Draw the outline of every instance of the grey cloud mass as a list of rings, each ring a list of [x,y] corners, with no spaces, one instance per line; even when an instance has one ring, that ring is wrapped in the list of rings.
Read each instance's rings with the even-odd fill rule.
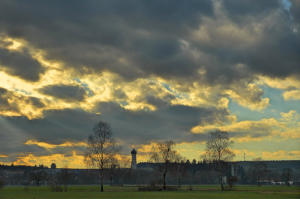
[[[210,0],[111,0],[107,1],[89,0],[53,0],[49,1],[31,0],[0,0],[0,35],[24,40],[34,49],[43,51],[46,60],[62,63],[64,69],[71,69],[79,80],[89,74],[101,75],[102,72],[107,71],[118,74],[125,83],[138,79],[156,77],[175,82],[181,90],[191,92],[199,88],[195,85],[207,86],[213,90],[206,96],[211,103],[218,103],[220,98],[229,96],[222,91],[231,90],[249,103],[259,104],[264,96],[263,89],[248,86],[256,80],[258,75],[283,78],[291,76],[300,77],[300,3],[296,0],[291,0],[291,10],[284,9],[280,0],[256,0]],[[143,96],[135,95],[136,102],[145,102],[156,107],[154,111],[144,110],[130,111],[114,102],[101,102],[90,112],[79,109],[43,110],[43,117],[29,119],[22,116],[0,116],[0,151],[15,154],[23,152],[48,153],[40,147],[24,145],[25,141],[30,139],[58,144],[68,141],[84,141],[92,131],[93,125],[101,119],[110,123],[117,139],[122,140],[125,145],[147,143],[152,140],[162,140],[169,139],[184,141],[204,140],[206,135],[195,135],[190,132],[191,127],[201,124],[213,124],[217,122],[226,122],[230,112],[228,108],[204,107],[196,107],[184,105],[172,105],[171,101],[176,98],[175,94],[167,94],[159,98],[160,90],[152,91],[149,85],[142,89]],[[38,81],[47,69],[34,59],[26,48],[21,51],[10,51],[6,49],[7,45],[0,41],[0,71],[34,82]],[[85,86],[58,84],[41,87],[37,92],[72,103],[84,101],[93,92]],[[0,111],[20,112],[21,108],[16,101],[28,104],[37,109],[45,106],[40,99],[21,95],[0,87]],[[117,87],[109,94],[125,103],[129,96],[122,88]],[[248,135],[255,137],[266,135],[252,133]],[[234,136],[242,136],[235,132],[229,132]],[[58,152],[69,152],[57,148]]]
[[[206,123],[212,123],[218,121],[226,121],[226,116],[230,114],[226,109],[206,108],[193,107],[180,105],[167,106],[161,107],[156,111],[130,111],[125,109],[114,103],[100,103],[99,108],[101,112],[100,118],[105,121],[109,121],[114,129],[117,137],[132,144],[138,144],[139,142],[146,143],[152,140],[164,140],[168,139],[179,140],[191,140],[192,135],[190,129],[197,124]]]
[[[15,0],[1,1],[0,16],[0,24],[2,33],[10,36],[22,38],[30,42],[34,46],[45,51],[49,59],[64,61],[68,67],[82,68],[84,66],[89,68],[91,72],[100,72],[104,70],[115,72],[128,79],[143,77],[153,74],[167,78],[183,78],[195,81],[199,78],[197,71],[201,68],[206,69],[208,78],[203,79],[209,82],[222,84],[245,77],[232,67],[237,64],[244,64],[250,72],[246,78],[254,74],[261,74],[282,77],[300,73],[298,64],[300,60],[297,54],[300,48],[299,32],[293,32],[290,27],[292,23],[299,25],[297,14],[294,7],[298,6],[298,2],[292,2],[291,14],[294,19],[291,23],[286,13],[282,12],[282,4],[277,1],[259,1],[255,3],[251,1],[240,1],[236,0],[220,1],[222,10],[239,30],[248,29],[251,36],[251,27],[247,27],[247,24],[258,24],[261,32],[259,44],[239,48],[243,40],[234,39],[230,45],[221,45],[227,39],[219,35],[214,40],[218,41],[215,46],[206,47],[202,42],[193,40],[190,33],[205,26],[204,18],[217,19],[219,14],[214,1],[139,1],[131,0],[126,2],[117,0],[109,1],[72,1],[72,6],[69,1],[49,1],[45,2],[35,1],[27,2]],[[184,46],[182,41],[188,42],[188,46]],[[259,23],[267,19],[265,24]],[[189,52],[193,48],[193,53]]]
[[[123,142],[126,148],[131,144],[149,143],[150,141],[171,139],[185,141],[201,140],[205,137],[195,136],[189,131],[192,127],[203,122],[208,123],[213,123],[216,121],[226,121],[226,116],[230,113],[225,109],[205,108],[201,108],[178,105],[179,106],[166,106],[154,112],[144,111],[130,111],[125,109],[114,103],[100,103],[95,109],[95,111],[101,111],[101,115],[99,115],[81,110],[74,110],[70,109],[45,111],[44,118],[29,120],[25,117],[1,117],[0,136],[4,137],[18,133],[18,137],[15,150],[11,148],[11,144],[7,143],[8,138],[1,139],[0,151],[22,152],[23,147],[27,149],[31,146],[24,146],[24,141],[31,139],[54,144],[60,144],[66,141],[85,141],[88,136],[92,133],[92,128],[97,121],[102,120],[110,123],[115,137]],[[38,153],[40,146],[34,149],[32,145],[30,149]]]
[[[85,89],[83,87],[71,85],[49,85],[39,89],[40,92],[54,97],[68,101],[83,101],[87,95],[87,93]]]
[[[31,81],[38,81],[40,77],[40,73],[41,74],[45,71],[42,65],[36,60],[32,58],[32,57],[27,51],[17,52],[10,51],[6,49],[2,48],[0,48],[0,70],[3,70],[12,75],[18,76],[26,80]]]
[[[298,21],[298,25],[299,27],[300,15],[300,2],[297,0],[291,0],[292,4],[292,6],[290,10],[293,21],[294,19],[297,23]]]

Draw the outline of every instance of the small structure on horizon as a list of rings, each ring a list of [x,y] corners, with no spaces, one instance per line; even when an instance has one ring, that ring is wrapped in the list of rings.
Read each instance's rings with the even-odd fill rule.
[[[136,169],[137,167],[136,156],[137,152],[134,148],[131,152],[132,159],[131,162],[131,169]]]
[[[54,163],[51,164],[51,169],[56,169],[56,164]]]

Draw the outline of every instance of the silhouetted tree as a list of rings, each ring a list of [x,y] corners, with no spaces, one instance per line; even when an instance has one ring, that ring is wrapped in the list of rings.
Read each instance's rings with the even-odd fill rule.
[[[196,159],[193,159],[192,164],[194,165],[198,164],[197,163]]]
[[[226,167],[226,161],[231,160],[234,156],[234,154],[230,148],[233,143],[234,142],[230,140],[229,135],[228,133],[223,131],[218,130],[210,133],[208,139],[206,143],[206,151],[204,157],[204,159],[215,163],[217,171],[221,174],[219,176],[219,180],[221,187],[222,192],[224,189],[223,178],[224,170]]]
[[[162,163],[162,175],[163,185],[163,189],[166,190],[166,178],[169,168],[171,162],[176,160],[176,158],[178,155],[175,149],[174,150],[175,143],[172,141],[166,141],[164,142],[158,143],[156,147],[153,147],[150,159],[158,163]]]
[[[88,137],[88,143],[87,150],[85,156],[85,160],[88,165],[98,168],[99,172],[100,182],[100,191],[102,192],[104,191],[103,187],[104,179],[104,169],[109,167],[111,160],[114,156],[116,154],[117,150],[115,142],[112,137],[112,133],[110,125],[107,123],[101,121],[97,123],[93,129],[93,134]]]

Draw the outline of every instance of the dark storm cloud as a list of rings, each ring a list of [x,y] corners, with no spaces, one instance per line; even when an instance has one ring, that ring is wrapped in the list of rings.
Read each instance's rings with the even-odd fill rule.
[[[242,1],[238,0],[224,0],[223,3],[225,8],[229,15],[230,17],[231,15],[234,19],[237,16],[249,15],[266,14],[277,8],[281,5],[280,2],[280,0],[266,1],[261,1],[245,0]]]
[[[2,48],[0,48],[0,70],[3,70],[9,73],[9,74],[17,76],[29,81],[38,81],[40,77],[40,76],[44,71],[44,69],[38,61],[32,58],[32,56],[26,51],[18,52],[10,51],[6,49]]]
[[[119,0],[101,1],[91,0],[83,1],[79,0],[65,1],[56,0],[48,1],[32,0],[28,1],[16,0],[0,0],[0,35],[25,39],[34,48],[44,50],[47,59],[63,62],[66,68],[71,68],[80,73],[97,73],[105,71],[112,71],[129,80],[156,75],[186,85],[186,90],[193,89],[193,83],[220,85],[220,90],[230,89],[256,103],[262,98],[263,94],[258,88],[253,94],[246,88],[254,79],[256,74],[278,77],[286,77],[292,75],[300,75],[300,38],[299,33],[293,29],[299,22],[299,3],[293,0],[290,12],[292,19],[286,12],[282,12],[282,5],[276,1],[228,0],[222,1],[221,9],[225,14],[224,16],[217,11],[210,0],[169,1],[153,0]],[[127,110],[114,103],[100,103],[93,111],[101,112],[101,116],[81,110],[45,110],[42,118],[29,120],[25,117],[0,117],[0,150],[8,153],[23,152],[45,153],[40,147],[24,145],[25,141],[29,139],[58,144],[68,141],[84,141],[91,132],[93,125],[101,119],[111,124],[115,137],[128,145],[146,143],[150,141],[170,139],[178,141],[192,141],[205,139],[207,135],[195,135],[190,133],[190,128],[203,123],[207,124],[223,121],[231,113],[226,109],[192,107],[180,105],[169,105],[174,95],[168,95],[158,98],[156,93],[150,96],[149,88],[144,88],[140,101],[154,105],[157,109],[153,111],[140,110],[136,111]],[[32,59],[28,52],[11,52],[0,48],[0,62],[4,70],[9,73],[31,81],[37,81],[44,70],[36,60]],[[39,92],[68,101],[83,101],[88,91],[79,86],[57,85],[43,87]],[[0,88],[0,110],[18,111],[20,107],[10,102],[7,98],[22,99],[9,92]],[[193,37],[194,33],[204,27],[212,40],[208,42]],[[127,98],[126,93],[119,89],[115,89],[112,95],[122,100]],[[44,105],[36,98],[23,98],[37,107]],[[224,36],[224,31],[227,27],[236,29]],[[243,31],[248,32],[245,37],[240,37]],[[199,74],[199,69],[203,69],[203,73]],[[247,43],[250,36],[251,42]]]
[[[9,161],[7,162],[15,161],[18,157],[32,153],[37,156],[47,155],[55,153],[66,154],[72,154],[72,150],[84,151],[82,147],[60,147],[49,149],[32,144],[24,144],[30,139],[34,140],[35,136],[29,131],[33,129],[40,128],[39,131],[44,131],[41,126],[30,128],[30,125],[35,125],[35,122],[31,122],[25,117],[19,117],[17,120],[17,117],[6,117],[0,116],[0,149],[1,153],[9,155],[8,157],[0,160],[1,161]],[[15,122],[19,123],[17,126]],[[22,121],[20,123],[17,121]]]
[[[20,125],[15,125],[9,121],[12,118],[8,117],[0,116],[0,151],[5,154],[9,155],[10,160],[14,160],[15,157],[21,154],[24,154],[33,152],[38,154],[42,154],[46,153],[45,149],[43,149],[37,146],[31,146],[23,144],[28,140],[26,139],[28,139],[32,137],[28,131],[29,129],[30,122],[26,121],[28,122],[28,124],[27,128],[20,128]],[[23,120],[29,120],[25,117],[21,117],[18,119]]]
[[[83,101],[87,94],[86,90],[83,87],[70,85],[47,85],[49,86],[42,87],[39,91],[47,95],[48,95],[61,99],[68,101]]]
[[[196,63],[182,52],[178,40],[181,36],[185,35],[188,29],[197,27],[203,15],[212,15],[212,5],[210,0],[198,1],[137,1],[74,1],[70,2],[66,1],[51,1],[45,2],[33,1],[29,4],[22,1],[3,1],[0,10],[0,25],[4,33],[10,36],[23,38],[27,40],[33,45],[46,51],[49,58],[61,60],[74,67],[86,66],[93,71],[109,70],[118,73],[127,78],[135,78],[152,74],[161,74],[165,76],[178,76],[184,72],[192,75],[196,68]],[[126,62],[120,61],[122,57]]]
[[[297,35],[292,33],[288,34],[276,31],[274,29],[267,32],[274,37],[271,41],[267,37],[265,43],[259,45],[257,49],[251,49],[249,52],[248,57],[244,57],[243,60],[251,66],[253,71],[269,76],[274,77],[279,77],[283,78],[292,75],[300,75],[300,69],[299,65],[300,61],[300,57],[298,55],[300,48],[300,39],[299,34]],[[283,26],[283,29],[289,28],[291,27]]]
[[[152,105],[153,105],[158,108],[163,107],[165,107],[169,105],[171,101],[172,100],[176,98],[175,96],[169,94],[161,98],[156,97],[152,95],[144,96],[146,102]]]
[[[207,0],[201,1],[139,1],[135,0],[125,1],[116,0],[110,1],[29,1],[6,0],[1,2],[0,11],[0,24],[2,32],[10,36],[24,38],[34,46],[46,51],[48,58],[63,61],[69,66],[81,69],[84,65],[87,72],[99,72],[105,70],[113,71],[126,78],[132,79],[140,77],[145,77],[153,74],[167,78],[183,78],[187,81],[203,81],[216,84],[227,84],[243,78],[250,79],[253,74],[261,74],[282,77],[300,73],[298,65],[299,61],[297,54],[299,50],[299,34],[291,31],[289,19],[283,11],[280,21],[271,15],[283,9],[280,1],[240,1],[236,0],[222,1],[223,9],[231,20],[241,29],[249,24],[258,23],[269,16],[273,24],[262,24],[263,36],[259,44],[244,48],[237,48],[241,41],[233,41],[231,45],[224,46],[220,45],[225,38],[215,38],[217,45],[209,48],[202,44],[194,44],[190,37],[190,33],[203,26],[203,17],[215,18],[212,1]],[[196,53],[205,53],[200,58],[185,49],[182,40],[189,42],[189,47],[194,48]],[[247,65],[248,73],[241,73],[232,66],[240,63]],[[205,78],[199,78],[197,71],[201,68],[205,68],[207,73]],[[293,3],[290,12],[296,17],[295,7],[299,4]]]
[[[300,2],[297,0],[291,0],[292,5],[290,9],[290,12],[293,20],[299,25],[300,25],[299,22],[300,24]]]
[[[101,112],[100,118],[105,121],[109,121],[115,133],[118,138],[132,144],[146,143],[150,141],[163,140],[168,140],[187,141],[187,140],[191,141],[194,136],[190,133],[190,129],[198,124],[205,123],[212,123],[216,121],[226,121],[225,116],[229,115],[229,113],[226,109],[206,108],[193,107],[180,105],[174,105],[164,106],[155,111],[133,111],[127,110],[114,103],[100,103],[99,108]]]
[[[12,158],[21,154],[30,152],[36,155],[46,155],[54,152],[61,153],[69,153],[71,148],[67,148],[63,149],[60,147],[50,150],[34,145],[26,145],[25,142],[29,140],[34,140],[54,144],[60,144],[69,141],[85,141],[88,135],[92,133],[92,126],[100,119],[97,115],[88,113],[80,110],[60,110],[47,111],[44,118],[30,120],[25,117],[8,117],[0,116],[0,151],[5,152],[5,154],[12,155]],[[75,149],[79,149],[77,146]]]
[[[95,110],[101,111],[101,116],[80,110],[74,110],[70,109],[60,110],[45,111],[44,118],[28,120],[26,117],[1,117],[0,134],[4,139],[1,139],[0,151],[11,152],[22,152],[29,149],[38,154],[40,147],[32,145],[24,145],[25,141],[30,140],[34,140],[54,144],[60,144],[67,141],[76,142],[80,142],[85,141],[88,136],[92,133],[93,126],[100,120],[106,121],[111,125],[115,138],[123,142],[125,148],[132,144],[143,144],[152,141],[173,139],[179,141],[191,141],[196,139],[200,140],[205,139],[200,136],[195,136],[189,132],[193,126],[203,122],[208,123],[217,121],[226,121],[225,117],[229,114],[227,110],[223,109],[207,108],[201,108],[178,105],[179,106],[166,106],[154,112],[144,111],[133,111],[127,110],[114,103],[100,103]],[[62,152],[62,148],[52,149],[57,152]],[[16,144],[15,151],[11,144]]]

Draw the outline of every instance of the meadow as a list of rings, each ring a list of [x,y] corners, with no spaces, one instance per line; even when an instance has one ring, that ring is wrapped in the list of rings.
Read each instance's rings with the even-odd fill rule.
[[[139,192],[136,186],[131,186],[117,187],[105,186],[105,192],[101,193],[98,190],[100,189],[96,186],[69,186],[68,192],[51,192],[47,186],[35,187],[8,186],[1,190],[0,191],[0,199],[92,199],[96,198],[111,199],[180,199],[195,199],[199,198],[208,199],[260,199],[287,199],[291,198],[298,199],[300,198],[300,187],[294,186],[289,187],[283,186],[263,186],[259,187],[255,186],[237,186],[232,189],[234,190],[226,191],[220,191],[218,186],[213,185],[205,186],[192,186],[193,190],[189,190],[190,187],[186,186],[182,186],[178,191],[169,191]]]

